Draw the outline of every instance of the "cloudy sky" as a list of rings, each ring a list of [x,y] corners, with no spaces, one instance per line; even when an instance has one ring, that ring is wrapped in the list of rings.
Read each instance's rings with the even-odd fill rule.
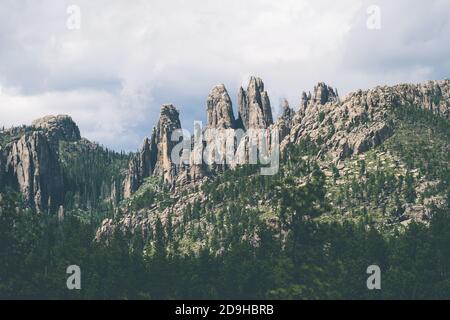
[[[84,136],[117,150],[135,150],[157,121],[160,104],[173,103],[180,109],[183,127],[190,129],[194,120],[205,120],[205,100],[212,86],[223,82],[235,102],[238,87],[246,83],[250,75],[263,77],[276,115],[281,98],[287,97],[292,107],[297,107],[301,91],[311,90],[317,82],[323,81],[337,88],[341,95],[360,88],[368,88],[381,84],[390,84],[448,78],[450,74],[450,0],[424,0],[369,1],[347,0],[334,1],[280,0],[166,0],[162,1],[136,0],[82,0],[0,0],[0,127],[31,123],[33,119],[50,114],[70,114],[79,125]]]

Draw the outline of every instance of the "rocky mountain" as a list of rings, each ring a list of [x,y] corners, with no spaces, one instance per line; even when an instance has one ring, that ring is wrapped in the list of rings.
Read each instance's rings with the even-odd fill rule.
[[[33,121],[32,127],[36,130],[44,131],[46,136],[53,144],[57,144],[60,140],[71,141],[76,141],[81,140],[80,130],[76,124],[70,116],[64,115],[59,115],[55,116],[47,116],[43,118]]]
[[[34,121],[31,127],[17,128],[1,132],[3,142],[1,151],[3,160],[0,164],[2,185],[20,191],[24,199],[26,205],[40,212],[53,211],[63,204],[63,179],[62,170],[58,160],[58,145],[61,140],[73,141],[81,139],[79,129],[70,117],[61,115],[47,117]]]
[[[161,107],[159,120],[156,127],[153,129],[151,139],[146,138],[140,151],[130,162],[123,186],[125,198],[129,198],[133,193],[137,191],[144,181],[144,179],[150,177],[151,175],[160,177],[166,182],[172,184],[175,180],[178,168],[178,164],[173,163],[171,159],[172,149],[177,142],[171,140],[173,131],[181,128],[179,117],[179,111],[172,105],[167,104]]]
[[[33,132],[23,136],[19,139],[8,144],[3,151],[3,157],[7,159],[2,164],[3,177],[4,183],[20,191],[27,205],[34,208],[39,212],[46,212],[48,209],[53,210],[62,204],[63,199],[62,190],[62,173],[61,168],[58,162],[56,153],[51,147],[48,137],[44,134],[40,132]]]
[[[129,198],[141,186],[145,179],[151,176],[163,177],[165,181],[172,185],[177,182],[184,184],[203,178],[207,166],[214,162],[215,171],[221,169],[216,164],[225,163],[226,145],[228,129],[242,129],[246,131],[250,129],[268,129],[274,124],[268,94],[264,89],[264,82],[259,78],[251,77],[246,92],[241,87],[238,94],[239,108],[238,118],[236,119],[233,113],[232,101],[223,83],[212,88],[207,98],[206,105],[207,125],[198,136],[204,135],[205,145],[215,144],[215,148],[210,148],[204,158],[194,150],[191,154],[187,166],[179,163],[172,163],[170,156],[174,146],[179,141],[170,141],[173,132],[181,128],[178,111],[171,105],[165,105],[161,107],[160,119],[153,131],[152,139],[146,139],[140,151],[130,162],[124,185],[124,192],[125,198]],[[292,112],[287,103],[284,107],[284,114],[276,125],[281,129],[283,138],[290,129]],[[244,136],[242,140],[242,149],[247,149],[243,152],[248,155],[248,137]],[[195,135],[192,135],[191,140],[194,149],[199,145],[203,146],[203,142],[195,143]],[[201,157],[200,163],[194,159],[196,155]],[[235,149],[234,153],[241,142],[239,140]]]
[[[240,88],[238,94],[238,116],[235,122],[230,97],[222,84],[212,89],[206,103],[208,127],[223,130],[234,128],[278,129],[281,153],[285,162],[278,177],[268,178],[277,181],[281,179],[293,179],[298,186],[304,185],[311,178],[301,177],[286,164],[293,161],[292,156],[300,148],[304,154],[301,158],[316,163],[325,174],[329,192],[326,196],[327,202],[336,204],[333,209],[326,209],[322,217],[351,217],[355,210],[372,211],[377,224],[396,223],[413,219],[425,220],[430,205],[445,206],[446,181],[424,172],[419,176],[417,166],[431,166],[429,159],[416,160],[415,164],[394,149],[389,149],[412,130],[419,130],[408,137],[407,141],[402,140],[405,145],[413,145],[418,141],[408,139],[416,135],[426,137],[425,132],[437,130],[435,142],[438,154],[434,166],[444,166],[448,151],[448,138],[430,124],[413,126],[407,117],[413,115],[420,121],[432,115],[448,124],[450,103],[450,80],[432,81],[421,84],[406,84],[389,87],[385,86],[351,93],[341,99],[335,89],[320,82],[311,93],[302,93],[299,105],[296,111],[290,108],[287,101],[282,102],[283,114],[273,123],[269,97],[260,78],[251,77],[247,90]],[[257,176],[236,177],[237,181],[227,180],[221,184],[220,172],[199,175],[201,179],[194,180],[184,179],[185,183],[167,193],[162,193],[170,205],[151,200],[152,206],[141,205],[146,196],[146,190],[155,190],[155,181],[145,184],[141,178],[142,190],[135,188],[136,194],[128,193],[128,200],[124,203],[116,220],[106,219],[97,233],[97,239],[102,239],[118,230],[134,234],[139,231],[145,234],[154,230],[156,218],[160,218],[164,224],[171,215],[171,225],[180,224],[187,209],[197,205],[207,211],[219,212],[233,203],[225,200],[212,204],[212,198],[219,196],[208,188],[211,184],[220,193],[230,189],[236,183],[242,183],[242,178],[253,182]],[[280,199],[272,191],[267,190],[260,194],[240,194],[239,199],[250,206],[256,206],[263,217],[266,212],[278,212]],[[376,200],[371,200],[369,188],[366,196],[344,203],[341,197],[362,187],[365,191],[371,183],[384,183],[387,174],[393,181],[399,181],[395,191],[377,196]],[[177,177],[185,175],[194,165],[180,170],[165,157],[167,180],[172,186]],[[424,192],[427,186],[436,184],[440,187],[431,193]],[[201,227],[212,232],[212,226],[204,221]],[[384,211],[393,208],[395,215],[388,217]],[[174,129],[179,128],[177,112],[175,125],[170,127]],[[278,218],[272,217],[268,223],[277,223]],[[416,110],[423,110],[424,114],[415,115]],[[405,176],[408,181],[407,192],[404,185]],[[409,198],[420,199],[421,204],[414,202]],[[409,195],[402,200],[402,195],[406,191]],[[158,151],[157,160],[164,156]],[[434,129],[423,130],[431,125]],[[365,176],[360,176],[363,169]]]
[[[322,83],[314,88],[314,94],[309,98],[306,94],[302,94],[302,100],[299,112],[292,123],[292,133],[288,140],[295,143],[308,136],[314,140],[319,141],[325,151],[330,151],[335,158],[343,159],[354,154],[360,154],[367,151],[371,148],[379,145],[393,134],[395,125],[388,117],[389,110],[403,106],[414,108],[421,108],[448,119],[450,99],[449,94],[449,80],[433,81],[418,85],[408,84],[391,87],[384,86],[365,91],[360,90],[350,94],[341,101],[334,90]]]
[[[235,121],[233,112],[231,99],[224,85],[222,84],[214,87],[209,94],[207,100],[207,127],[209,128],[222,129],[235,128]]]
[[[73,119],[66,115],[49,116],[33,121],[32,126],[23,126],[0,131],[0,192],[9,189],[20,193],[26,206],[39,213],[57,212],[61,206],[67,205],[68,199],[74,196],[79,197],[81,188],[86,192],[99,182],[92,181],[95,177],[88,179],[83,178],[81,172],[73,173],[74,170],[85,171],[86,167],[82,170],[76,167],[82,162],[88,161],[89,155],[105,152],[102,148],[96,144],[81,138],[80,131]],[[84,206],[92,205],[92,201],[78,199],[78,203]],[[78,158],[77,162],[72,161],[74,157]],[[75,180],[79,186],[74,187]],[[106,199],[110,194],[102,196]],[[102,167],[109,167],[106,163]]]
[[[150,137],[145,139],[140,150],[126,162],[127,155],[116,155],[82,138],[77,126],[69,116],[50,116],[34,121],[31,126],[0,131],[0,184],[3,190],[8,187],[21,193],[27,205],[39,212],[57,211],[60,206],[66,206],[69,197],[70,206],[90,208],[99,199],[122,207],[123,220],[117,221],[117,226],[126,225],[133,231],[144,221],[148,221],[146,228],[151,228],[159,205],[150,210],[143,208],[136,212],[124,208],[121,202],[124,198],[130,203],[143,196],[137,192],[146,188],[148,179],[168,187],[170,191],[166,196],[177,199],[172,205],[162,210],[163,215],[173,209],[181,214],[187,203],[208,201],[202,193],[193,191],[215,179],[229,169],[225,166],[211,165],[201,160],[203,147],[222,134],[226,137],[227,130],[244,129],[243,145],[237,141],[233,151],[237,152],[241,144],[247,153],[250,129],[266,129],[270,132],[277,128],[283,158],[294,147],[309,141],[319,148],[314,158],[329,176],[337,176],[347,172],[349,161],[361,157],[402,132],[402,123],[395,115],[395,110],[413,110],[420,109],[449,121],[450,87],[449,80],[432,81],[421,84],[406,84],[389,87],[381,86],[366,91],[358,90],[341,99],[336,90],[321,82],[309,93],[302,92],[296,112],[291,108],[286,100],[282,103],[282,115],[274,121],[268,94],[261,78],[251,77],[247,89],[240,88],[237,94],[238,116],[234,116],[231,98],[223,84],[212,87],[205,104],[207,123],[206,128],[195,128],[198,132],[187,140],[192,148],[190,155],[175,162],[172,158],[174,147],[182,140],[172,141],[172,134],[181,128],[179,111],[172,105],[168,104],[161,107],[159,120]],[[211,158],[226,153],[224,139],[208,152]],[[105,169],[97,180],[91,177],[101,162]],[[99,234],[108,233],[107,228],[113,228],[111,220],[106,221]],[[235,163],[229,165],[233,169],[249,162]],[[189,198],[182,201],[177,197],[187,192]],[[416,186],[420,190],[421,186],[434,182],[427,180]],[[207,130],[214,130],[214,136],[208,137]],[[133,226],[129,221],[135,221],[138,217],[140,222]],[[204,140],[195,141],[205,135]],[[160,191],[166,187],[157,187]],[[200,156],[201,162],[195,161]],[[95,194],[92,199],[88,194]]]
[[[162,105],[157,124],[138,152],[129,154],[115,152],[82,138],[76,124],[67,116],[45,117],[25,126],[0,131],[0,244],[0,255],[9,259],[0,259],[0,278],[8,280],[0,288],[0,297],[130,299],[405,299],[449,297],[449,267],[450,149],[450,80],[362,89],[341,98],[333,87],[320,82],[310,93],[302,92],[297,107],[293,108],[284,99],[281,116],[273,120],[268,94],[261,79],[252,77],[246,90],[239,88],[237,118],[233,112],[232,101],[224,85],[213,86],[205,102],[206,127],[196,123],[192,137],[181,132],[180,113],[172,104]],[[252,163],[248,157],[252,140],[266,143],[277,161],[273,174],[263,174],[267,162]],[[68,262],[81,264],[84,271],[83,289],[76,292],[61,290],[66,281],[64,269]],[[367,290],[366,266],[376,264],[383,270],[383,290]],[[207,163],[204,156],[211,156],[217,161],[225,151],[243,152],[244,161]],[[230,145],[224,142],[233,131],[242,134]],[[189,150],[181,151],[179,141]],[[31,211],[50,214],[39,215]]]
[[[268,94],[264,89],[264,82],[259,78],[255,77],[251,77],[246,91],[245,92],[241,86],[238,95],[239,113],[238,120],[246,131],[250,128],[258,129],[262,128],[264,129],[269,127],[273,122],[272,111]]]

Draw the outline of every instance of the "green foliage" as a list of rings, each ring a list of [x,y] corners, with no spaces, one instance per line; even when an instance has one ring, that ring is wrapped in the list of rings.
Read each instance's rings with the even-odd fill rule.
[[[110,209],[110,198],[113,185],[121,186],[122,177],[122,173],[128,164],[129,156],[122,153],[117,153],[91,143],[85,140],[73,142],[60,141],[59,157],[63,172],[65,191],[65,208],[69,210],[75,209],[104,211]],[[120,194],[118,194],[119,199],[120,201]],[[121,191],[119,187],[117,191]]]
[[[131,198],[121,202],[114,221],[119,220],[122,211],[143,214],[150,222],[141,229],[118,228],[104,244],[92,241],[101,218],[113,215],[108,199],[113,182],[121,181],[121,173],[129,157],[83,143],[69,143],[60,145],[60,155],[68,190],[63,221],[52,215],[38,216],[25,209],[17,195],[6,193],[0,197],[0,298],[95,299],[450,299],[450,229],[448,171],[448,122],[423,111],[397,108],[390,116],[397,129],[390,139],[361,158],[348,160],[341,171],[322,154],[319,145],[306,137],[298,145],[289,147],[282,155],[279,174],[272,176],[260,176],[259,166],[247,165],[218,174],[212,171],[210,179],[201,186],[175,195],[157,178],[149,178]],[[447,198],[447,206],[440,209],[431,206],[432,214],[427,224],[412,222],[405,227],[398,225],[387,233],[381,224],[400,220],[408,203],[419,203],[424,195]],[[82,271],[82,291],[66,290],[66,266],[78,264]],[[382,273],[382,291],[371,291],[366,288],[367,267],[374,264],[380,266]],[[438,181],[424,193],[417,190],[423,181]],[[381,213],[381,223],[374,223],[374,213]],[[368,121],[363,117],[349,127]],[[358,216],[358,220],[347,219],[343,216]],[[329,133],[335,129],[329,123]]]
[[[4,146],[10,143],[19,139],[24,135],[30,133],[34,131],[31,127],[23,126],[19,126],[21,127],[15,127],[8,129],[2,128],[0,131],[0,146]]]
[[[300,299],[450,299],[450,257],[448,250],[450,246],[450,218],[448,213],[436,210],[429,226],[413,223],[402,232],[394,235],[382,235],[375,229],[349,223],[339,224],[320,224],[313,221],[300,220],[286,229],[288,236],[283,246],[279,241],[277,232],[263,223],[255,223],[257,245],[241,237],[234,237],[234,232],[238,232],[242,217],[228,217],[227,226],[232,232],[228,248],[218,254],[210,243],[196,254],[186,255],[176,250],[170,256],[165,249],[168,241],[161,221],[156,223],[156,239],[155,254],[143,256],[131,246],[128,240],[130,235],[118,233],[105,245],[92,242],[93,230],[74,217],[68,216],[62,222],[50,217],[38,217],[20,209],[16,209],[17,199],[2,196],[0,216],[0,298],[83,299]],[[82,272],[82,291],[68,291],[65,286],[67,265],[78,264]],[[379,265],[382,271],[383,290],[370,292],[366,286],[366,268],[373,264]]]
[[[322,111],[320,111],[318,117],[318,122],[321,123],[322,123],[325,118],[325,113]]]
[[[138,211],[144,208],[150,208],[154,207],[158,205],[160,210],[163,210],[168,207],[174,203],[174,199],[172,199],[169,191],[169,187],[160,181],[160,179],[156,177],[150,177],[145,180],[143,184],[139,189],[130,199],[126,199],[121,205],[129,209],[134,211]]]

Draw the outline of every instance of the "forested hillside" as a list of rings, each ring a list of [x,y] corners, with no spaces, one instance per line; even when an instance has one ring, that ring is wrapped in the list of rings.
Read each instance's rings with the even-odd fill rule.
[[[262,164],[216,165],[179,165],[169,157],[174,146],[169,139],[173,130],[180,129],[179,112],[173,105],[162,105],[160,118],[150,138],[144,140],[143,148],[134,154],[117,153],[83,139],[69,116],[45,118],[27,127],[0,132],[0,298],[96,299],[450,299],[450,170],[449,81],[375,88],[365,92],[359,91],[342,100],[330,87],[320,83],[311,95],[303,94],[301,105],[295,112],[286,103],[282,117],[273,122],[268,95],[261,80],[252,77],[248,89],[239,91],[239,117],[234,119],[230,98],[223,85],[214,87],[207,100],[208,128],[246,129],[253,125],[280,132],[280,168],[274,175],[260,175]],[[69,291],[66,286],[66,267],[78,264],[82,273],[82,290]],[[382,290],[367,290],[367,270],[369,265],[379,266],[382,276]]]
[[[76,142],[61,142],[59,148],[60,161],[63,173],[63,178],[65,193],[64,206],[65,210],[76,210],[81,214],[88,212],[93,215],[97,222],[104,218],[109,217],[114,208],[121,199],[122,196],[120,187],[123,180],[123,171],[127,164],[129,159],[129,155],[123,153],[117,153],[104,148],[85,140],[81,140]]]

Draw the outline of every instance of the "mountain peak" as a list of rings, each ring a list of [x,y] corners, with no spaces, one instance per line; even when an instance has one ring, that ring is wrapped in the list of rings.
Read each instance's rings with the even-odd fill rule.
[[[62,140],[73,141],[81,139],[80,131],[77,125],[70,116],[66,115],[50,115],[38,119],[32,122],[32,126],[36,129],[46,131],[48,137],[52,140]]]
[[[273,119],[270,101],[267,91],[264,90],[264,84],[261,78],[251,76],[246,92],[241,88],[238,93],[239,117],[245,129],[254,128],[252,129],[263,128],[267,128],[273,124]]]
[[[323,105],[329,102],[337,102],[339,99],[337,92],[337,90],[335,90],[330,86],[329,86],[323,82],[319,82],[317,86],[314,87],[314,92],[312,98],[313,103]]]
[[[224,85],[220,84],[213,87],[208,96],[207,101],[207,122],[209,128],[233,128],[235,123],[232,107],[232,103],[228,93]]]

